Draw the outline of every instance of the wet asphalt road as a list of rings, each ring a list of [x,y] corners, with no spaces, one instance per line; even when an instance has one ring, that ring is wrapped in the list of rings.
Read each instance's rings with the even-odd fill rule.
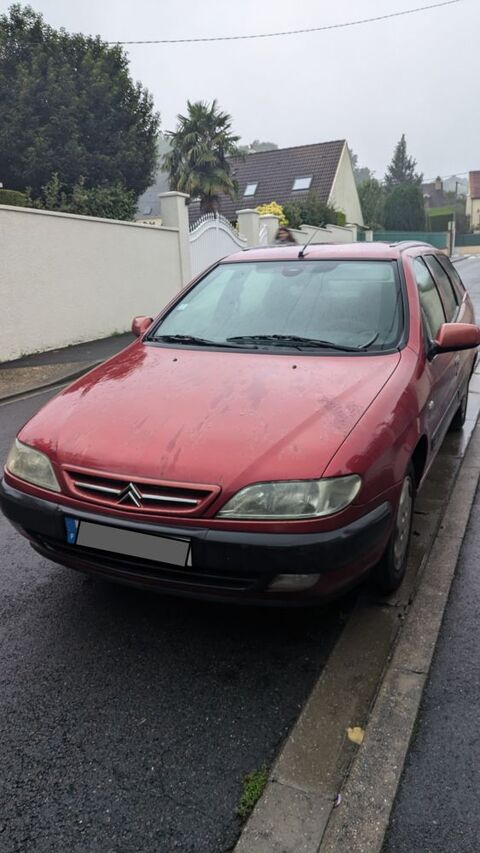
[[[257,610],[194,603],[162,597],[96,581],[43,560],[0,515],[0,716],[1,738],[0,805],[0,853],[73,851],[77,853],[221,853],[232,846],[241,828],[236,813],[245,774],[273,760],[280,743],[297,716],[336,639],[349,604],[344,600],[321,611],[294,612]],[[18,428],[52,395],[52,391],[0,407],[0,455],[2,462]]]

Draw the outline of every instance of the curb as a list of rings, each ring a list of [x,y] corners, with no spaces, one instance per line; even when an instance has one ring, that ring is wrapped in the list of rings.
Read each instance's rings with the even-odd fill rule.
[[[334,853],[377,853],[381,850],[449,592],[480,473],[480,427],[477,408],[471,423],[471,435],[465,435],[465,453],[448,450],[443,460],[444,470],[433,468],[417,500],[417,539],[413,541],[407,576],[397,593],[389,598],[360,597],[340,637],[271,770],[267,786],[245,826],[234,849],[235,853]],[[346,733],[354,730],[360,733],[361,745]],[[450,496],[446,497],[445,468]]]
[[[43,383],[27,390],[21,391],[5,396],[0,396],[0,405],[6,404],[25,397],[32,396],[40,392],[60,387],[71,382],[87,373],[94,368],[104,362],[100,360],[92,362],[78,370],[70,372],[62,377],[58,377],[55,381]]]

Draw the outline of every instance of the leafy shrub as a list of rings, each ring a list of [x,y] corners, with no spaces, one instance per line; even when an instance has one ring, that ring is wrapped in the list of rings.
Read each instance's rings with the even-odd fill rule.
[[[6,205],[17,206],[21,206],[25,207],[28,206],[27,196],[23,193],[18,191],[6,189],[0,189],[0,204]]]
[[[312,189],[304,199],[292,202],[289,202],[284,205],[284,212],[291,228],[298,228],[303,224],[320,227],[330,224],[337,224],[339,212],[332,206],[320,201]]]
[[[283,207],[275,201],[260,205],[256,207],[256,211],[261,215],[274,215],[279,217],[279,225],[288,225],[289,223],[285,215]]]
[[[29,193],[27,202],[29,206],[39,209],[67,212],[73,214],[122,220],[132,220],[134,216],[136,207],[136,198],[135,193],[119,184],[108,186],[86,187],[83,177],[75,184],[71,193],[66,193],[57,173],[50,180],[42,189],[40,197],[32,198]]]

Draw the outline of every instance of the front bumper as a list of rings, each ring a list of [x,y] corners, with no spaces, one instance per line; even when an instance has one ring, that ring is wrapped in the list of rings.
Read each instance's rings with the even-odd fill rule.
[[[67,509],[60,504],[36,498],[11,487],[3,479],[0,483],[0,506],[6,516],[19,531],[29,539],[36,550],[46,557],[65,566],[135,586],[203,598],[243,600],[254,603],[292,603],[327,597],[350,585],[376,563],[385,548],[391,528],[392,509],[390,502],[385,502],[358,520],[334,531],[296,534],[243,532],[204,528],[193,528],[120,520],[94,512]],[[66,539],[65,516],[73,516],[81,520],[159,536],[189,539],[191,546],[191,565],[180,568],[145,560],[68,544]],[[302,593],[268,591],[269,584],[279,574],[321,574],[317,585]]]

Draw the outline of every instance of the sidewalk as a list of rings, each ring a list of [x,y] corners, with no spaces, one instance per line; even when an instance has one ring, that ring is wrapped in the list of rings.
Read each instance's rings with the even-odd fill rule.
[[[479,653],[480,648],[480,489],[476,496],[457,566],[454,580],[421,706],[383,848],[383,853],[472,853],[480,850],[480,746],[479,735],[480,681]]]
[[[10,362],[0,363],[0,402],[35,390],[54,385],[63,381],[67,382],[81,375],[127,346],[134,338],[131,332],[60,349],[35,354]]]

